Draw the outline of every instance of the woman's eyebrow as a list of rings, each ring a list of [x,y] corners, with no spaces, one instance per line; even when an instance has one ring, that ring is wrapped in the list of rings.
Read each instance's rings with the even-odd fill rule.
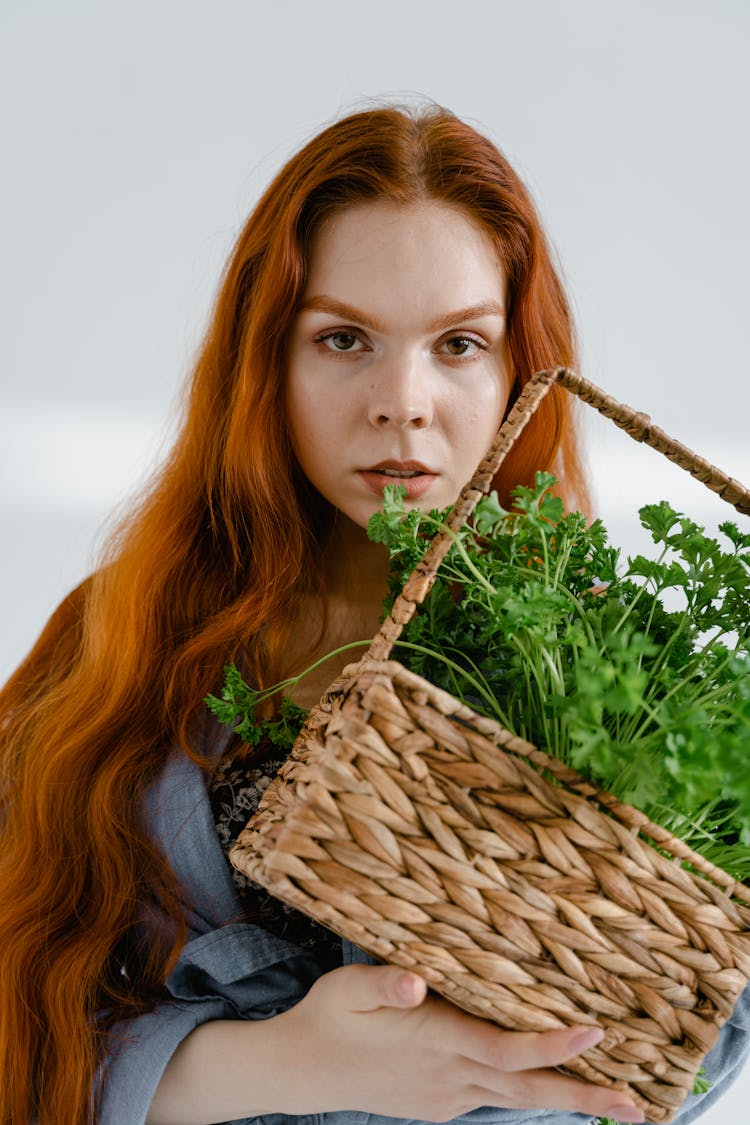
[[[505,318],[505,307],[497,301],[487,301],[441,315],[428,326],[428,331],[437,331],[443,328],[448,328],[460,322],[491,316],[497,316]]]
[[[385,331],[385,327],[377,319],[357,308],[324,295],[307,298],[300,306],[300,311],[308,310],[325,312],[343,319],[356,322],[366,328],[379,332]],[[505,309],[500,302],[490,300],[440,315],[427,326],[427,331],[435,331],[455,325],[461,322],[489,316],[505,317]]]

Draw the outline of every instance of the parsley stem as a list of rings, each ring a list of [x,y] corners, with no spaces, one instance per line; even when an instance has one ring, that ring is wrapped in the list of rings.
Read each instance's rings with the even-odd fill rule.
[[[478,678],[472,675],[464,668],[441,652],[412,642],[397,640],[395,643],[396,647],[403,647],[430,657],[439,661],[452,670],[460,675],[462,679],[472,686],[487,703],[492,711],[504,726],[508,726],[508,720],[502,711],[496,698],[489,688],[485,680],[477,670]]]

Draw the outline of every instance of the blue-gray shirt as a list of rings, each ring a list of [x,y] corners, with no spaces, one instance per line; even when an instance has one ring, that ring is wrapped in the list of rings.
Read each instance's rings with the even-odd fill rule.
[[[174,754],[147,796],[146,805],[151,830],[190,896],[192,909],[188,919],[189,937],[177,966],[168,979],[165,999],[154,1011],[133,1020],[122,1028],[122,1044],[104,1064],[101,1088],[101,1125],[142,1125],[167,1062],[181,1041],[198,1025],[216,1019],[264,1019],[284,1011],[302,999],[321,972],[315,961],[297,948],[254,925],[234,921],[242,912],[234,882],[216,834],[204,773],[183,754]],[[720,1096],[739,1073],[750,1049],[750,985],[743,993],[704,1066],[711,1088],[705,1096],[687,1098],[676,1120],[682,1125],[694,1121]],[[515,1125],[535,1119],[547,1125],[582,1125],[592,1119],[574,1113],[483,1108],[457,1120],[468,1125]],[[280,1114],[242,1120],[232,1125],[297,1123],[304,1125],[384,1125],[395,1120],[354,1111],[288,1118]],[[374,963],[372,957],[343,940],[343,963]]]

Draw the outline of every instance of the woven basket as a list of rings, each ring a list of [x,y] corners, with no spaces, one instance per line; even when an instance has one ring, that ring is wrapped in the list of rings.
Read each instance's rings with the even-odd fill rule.
[[[414,970],[436,991],[467,1010],[509,1029],[538,1031],[588,1023],[606,1028],[605,1040],[568,1063],[569,1072],[628,1094],[653,1122],[670,1122],[694,1084],[695,1076],[750,976],[750,887],[736,882],[637,811],[596,788],[567,767],[388,658],[393,643],[429,589],[455,530],[462,526],[544,394],[557,382],[698,478],[741,512],[750,514],[750,492],[631,410],[566,368],[540,373],[524,389],[471,482],[464,488],[449,518],[449,531],[436,535],[363,659],[345,669],[312,712],[292,751],[230,855],[235,866],[255,882],[380,959]]]

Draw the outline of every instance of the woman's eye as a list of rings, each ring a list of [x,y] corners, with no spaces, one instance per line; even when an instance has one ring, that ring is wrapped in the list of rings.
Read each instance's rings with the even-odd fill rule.
[[[481,341],[473,337],[461,335],[452,337],[445,341],[445,348],[451,356],[460,357],[474,355],[477,349],[482,350],[486,350],[487,346]]]
[[[328,350],[340,353],[344,353],[361,350],[363,344],[359,337],[350,332],[339,330],[324,333],[317,337],[317,342],[324,344]]]

